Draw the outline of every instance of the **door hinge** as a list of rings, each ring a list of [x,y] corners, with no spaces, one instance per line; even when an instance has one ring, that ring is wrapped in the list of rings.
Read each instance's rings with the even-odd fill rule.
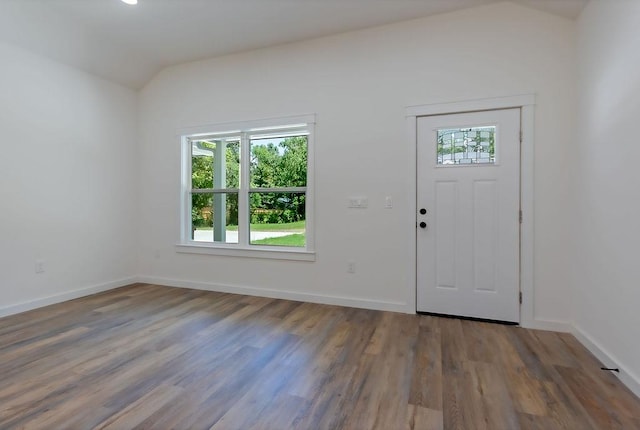
[[[523,297],[522,292],[519,292],[519,303],[522,304],[523,302]]]
[[[519,212],[519,223],[521,224],[523,221],[523,213],[521,209]]]
[[[523,133],[521,130],[519,133],[519,140],[521,144],[523,141]]]

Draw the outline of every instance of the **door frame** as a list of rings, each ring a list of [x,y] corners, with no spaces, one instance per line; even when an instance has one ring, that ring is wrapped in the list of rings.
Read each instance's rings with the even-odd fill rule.
[[[533,282],[534,260],[534,129],[535,94],[523,94],[511,96],[409,106],[405,109],[409,150],[408,180],[409,198],[409,249],[407,297],[409,297],[408,312],[413,313],[417,312],[417,237],[416,233],[417,217],[417,117],[436,115],[464,113],[511,108],[521,109],[520,190],[520,206],[522,213],[522,221],[520,225],[520,291],[522,295],[522,301],[520,305],[520,325],[524,327],[534,327],[534,286]]]

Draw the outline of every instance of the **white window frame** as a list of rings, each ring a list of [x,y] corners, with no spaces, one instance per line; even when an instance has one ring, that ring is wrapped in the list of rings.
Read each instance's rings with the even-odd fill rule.
[[[181,155],[180,227],[179,241],[176,245],[176,252],[187,253],[277,259],[315,261],[314,208],[314,151],[315,115],[299,116],[219,124],[186,128],[178,131],[180,141]],[[240,188],[231,190],[238,193],[238,243],[208,242],[195,242],[191,236],[191,204],[192,200],[191,177],[191,140],[197,138],[222,138],[240,135],[241,154],[240,165]],[[297,247],[254,245],[249,244],[249,193],[255,191],[275,191],[279,192],[298,191],[305,189],[305,248]],[[249,137],[274,135],[279,137],[290,132],[294,135],[299,135],[302,131],[307,137],[307,187],[257,188],[249,188],[250,141]],[[217,188],[217,192],[223,191]]]

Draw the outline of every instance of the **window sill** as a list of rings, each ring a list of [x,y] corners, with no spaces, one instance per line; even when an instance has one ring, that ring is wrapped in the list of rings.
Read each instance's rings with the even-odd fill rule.
[[[234,257],[244,257],[283,260],[306,261],[315,261],[316,257],[314,251],[298,250],[290,248],[280,249],[273,247],[260,247],[242,248],[235,246],[215,246],[202,244],[190,243],[188,244],[176,244],[175,247],[177,253],[216,255]]]

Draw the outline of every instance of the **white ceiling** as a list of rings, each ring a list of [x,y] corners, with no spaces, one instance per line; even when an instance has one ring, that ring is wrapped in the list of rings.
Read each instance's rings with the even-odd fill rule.
[[[166,66],[237,52],[317,37],[477,6],[497,2],[501,0],[139,0],[138,6],[129,6],[118,0],[0,0],[0,39],[132,88],[140,88],[155,74]],[[570,18],[576,18],[588,0],[513,0],[514,2]]]

